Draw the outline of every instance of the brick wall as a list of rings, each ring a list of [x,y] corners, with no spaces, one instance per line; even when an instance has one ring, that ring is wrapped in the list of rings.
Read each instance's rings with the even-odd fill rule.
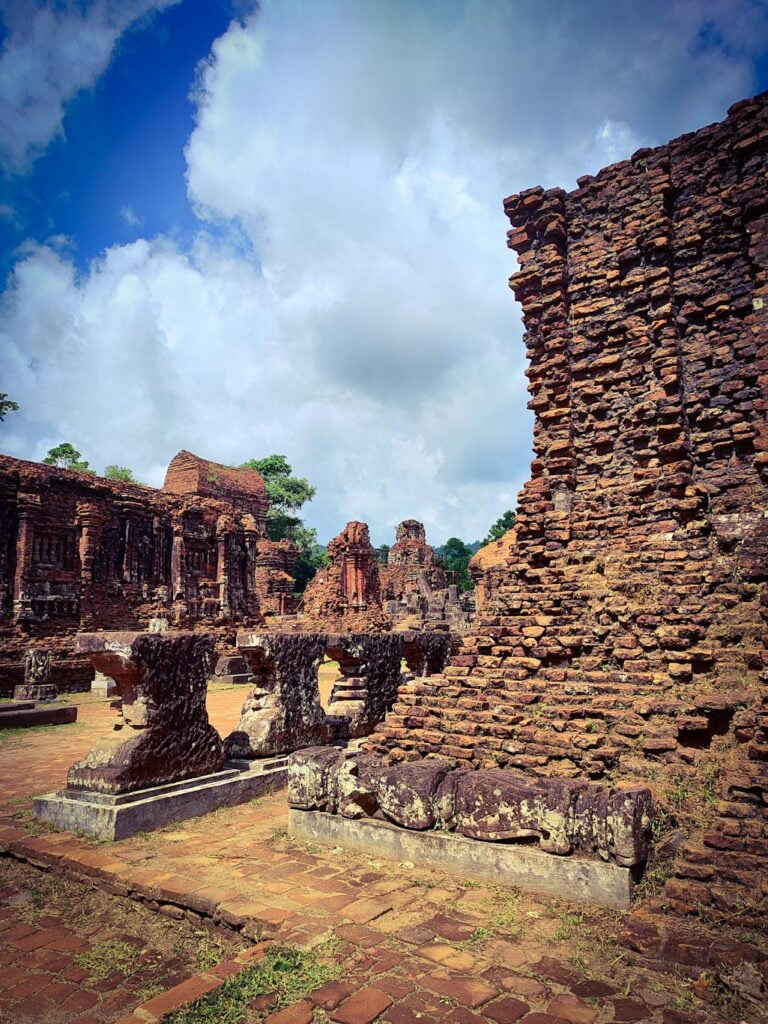
[[[437,754],[479,766],[506,765],[541,775],[679,781],[693,789],[706,776],[716,788],[708,822],[691,832],[667,895],[679,910],[702,906],[724,915],[745,898],[745,876],[765,911],[768,778],[766,612],[768,317],[768,93],[732,107],[726,120],[578,180],[576,191],[529,189],[504,201],[520,269],[509,281],[524,314],[535,450],[530,479],[521,493],[513,543],[502,546],[474,628],[442,676],[408,685],[370,745],[397,760]],[[743,920],[760,921],[754,898]]]

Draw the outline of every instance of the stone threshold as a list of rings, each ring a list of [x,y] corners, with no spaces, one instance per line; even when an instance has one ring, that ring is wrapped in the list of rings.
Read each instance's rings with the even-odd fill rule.
[[[101,841],[114,841],[129,838],[143,832],[151,832],[172,823],[187,820],[224,807],[229,807],[249,801],[267,792],[285,786],[287,778],[287,758],[273,758],[257,761],[230,761],[218,772],[177,782],[117,795],[71,788],[33,798],[34,815],[40,821],[56,829],[83,834]]]
[[[33,727],[37,726],[67,724],[76,721],[78,713],[77,707],[72,705],[61,705],[45,704],[37,707],[33,702],[25,701],[18,701],[4,704],[0,704],[0,728],[5,729]]]
[[[575,902],[582,902],[624,911],[630,907],[634,880],[632,870],[613,863],[571,856],[559,857],[528,845],[482,842],[447,832],[412,831],[378,819],[349,819],[325,812],[289,809],[289,833],[297,838],[365,852],[376,850],[376,856],[456,875],[463,879],[480,879],[504,886],[513,886]]]

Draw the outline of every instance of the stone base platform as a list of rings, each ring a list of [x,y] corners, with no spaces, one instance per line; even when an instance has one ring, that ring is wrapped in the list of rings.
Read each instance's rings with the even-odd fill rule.
[[[168,824],[200,816],[218,809],[247,802],[265,793],[285,786],[287,778],[287,758],[274,758],[258,761],[228,761],[219,772],[174,783],[116,795],[69,788],[35,798],[33,804],[35,818],[58,829],[83,834],[101,840],[113,841],[132,837],[138,833],[154,831]]]
[[[327,812],[290,809],[289,814],[289,833],[300,839],[338,846],[390,859],[457,875],[464,879],[480,879],[506,886],[513,886],[566,899],[616,909],[627,909],[630,905],[634,879],[632,870],[612,863],[570,856],[559,857],[527,845],[481,842],[450,833],[429,831],[411,831],[378,819],[348,819]]]
[[[56,701],[59,696],[59,690],[55,683],[23,683],[15,686],[13,695],[15,700],[22,701],[31,701],[39,703],[50,703]]]
[[[76,706],[49,704],[37,707],[33,701],[13,701],[0,704],[0,729],[25,728],[35,726],[65,724],[75,722],[77,718],[78,710]]]

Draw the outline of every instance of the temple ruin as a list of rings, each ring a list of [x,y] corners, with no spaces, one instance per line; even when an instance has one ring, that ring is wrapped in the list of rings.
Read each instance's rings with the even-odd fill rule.
[[[93,672],[87,658],[73,647],[76,632],[97,629],[145,629],[152,619],[167,619],[174,627],[211,629],[225,642],[236,624],[262,624],[268,616],[292,610],[294,552],[292,545],[267,539],[265,525],[268,502],[262,477],[253,469],[232,469],[182,451],[171,461],[161,490],[0,456],[0,616],[4,626],[0,643],[0,695],[7,695],[21,679],[24,652],[32,647],[52,651],[52,681],[64,689],[88,689]]]
[[[396,542],[389,551],[387,565],[381,565],[371,544],[367,524],[353,520],[328,546],[329,565],[320,571],[310,583],[304,596],[298,622],[301,629],[349,630],[362,632],[420,630],[466,631],[474,608],[470,600],[462,600],[455,585],[449,582],[445,570],[438,565],[434,550],[427,542],[424,526],[416,520],[410,519],[400,523],[396,529]]]
[[[520,269],[509,281],[525,317],[535,454],[513,532],[475,561],[481,587],[477,620],[444,673],[402,686],[397,704],[365,745],[365,760],[344,769],[346,792],[371,790],[388,818],[413,829],[404,808],[418,801],[444,817],[444,779],[427,766],[441,765],[463,783],[472,768],[502,800],[497,776],[544,789],[547,801],[596,782],[607,800],[628,786],[646,787],[662,802],[672,786],[704,795],[700,822],[685,826],[663,897],[630,920],[626,942],[649,960],[671,959],[704,966],[723,952],[723,943],[670,928],[670,910],[688,919],[764,930],[768,919],[768,720],[766,619],[768,615],[768,205],[768,93],[732,106],[727,119],[579,180],[577,190],[531,188],[504,201]],[[380,796],[381,780],[397,766],[397,787]],[[509,812],[510,829],[526,833],[525,813]],[[299,786],[292,799],[298,812],[305,798]],[[730,956],[749,955],[734,944]],[[327,796],[326,808],[344,815]]]

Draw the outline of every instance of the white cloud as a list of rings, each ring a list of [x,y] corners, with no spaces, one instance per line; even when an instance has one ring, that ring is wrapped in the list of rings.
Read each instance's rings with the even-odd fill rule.
[[[70,0],[54,3],[37,0],[0,0],[0,18],[9,30],[0,55],[0,163],[11,172],[19,172],[61,131],[67,102],[79,91],[92,85],[107,67],[117,40],[128,27],[150,12],[171,6],[181,0],[86,0],[85,4]]]
[[[131,228],[141,228],[144,224],[144,218],[137,214],[135,210],[129,205],[123,205],[119,211],[121,219],[125,225]]]
[[[111,462],[131,466],[139,477],[159,484],[164,464],[181,446],[229,463],[280,451],[319,488],[308,517],[326,540],[351,517],[369,521],[376,542],[391,541],[394,523],[410,515],[422,519],[437,544],[452,534],[474,540],[511,504],[530,467],[530,431],[519,315],[505,282],[516,266],[505,245],[502,196],[533,184],[574,186],[576,177],[724,114],[726,104],[752,92],[752,62],[766,36],[749,1],[725,22],[726,3],[616,5],[471,2],[433,3],[267,0],[260,14],[231,27],[216,43],[196,85],[197,123],[187,146],[188,190],[204,226],[189,253],[163,237],[112,247],[78,280],[67,255],[42,246],[27,252],[18,266],[0,312],[10,364],[8,391],[24,411],[4,428],[11,453],[40,458],[53,443],[70,439],[97,468]],[[709,17],[728,25],[729,44],[699,46],[701,25]]]

